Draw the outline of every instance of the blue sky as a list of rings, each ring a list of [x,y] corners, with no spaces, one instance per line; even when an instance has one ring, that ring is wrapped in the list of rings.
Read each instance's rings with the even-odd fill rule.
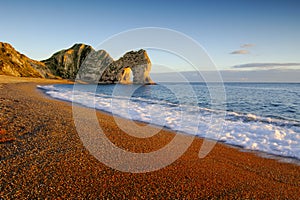
[[[300,11],[300,1],[278,0],[248,1],[244,0],[230,1],[179,1],[175,0],[147,1],[58,1],[24,1],[18,0],[4,1],[0,0],[1,9],[0,16],[0,41],[11,43],[19,51],[34,59],[41,60],[50,57],[54,52],[71,46],[75,43],[85,43],[95,47],[110,36],[129,29],[144,27],[160,27],[172,29],[183,33],[191,37],[203,46],[219,69],[232,69],[237,70],[241,65],[246,64],[260,63],[259,68],[265,68],[261,63],[283,64],[282,68],[290,68],[285,63],[293,63],[292,68],[300,69]],[[245,70],[245,67],[240,67],[240,70]],[[250,67],[249,70],[257,68]]]

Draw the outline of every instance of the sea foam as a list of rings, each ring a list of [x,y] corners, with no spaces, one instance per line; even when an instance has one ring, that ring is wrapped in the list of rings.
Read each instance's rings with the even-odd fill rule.
[[[228,111],[224,114],[225,111],[214,110],[193,105],[179,105],[163,99],[158,100],[139,97],[132,97],[128,98],[123,96],[113,96],[112,94],[96,93],[92,90],[74,91],[72,87],[61,86],[57,85],[37,86],[47,94],[54,98],[66,101],[77,103],[87,107],[94,108],[100,110],[129,119],[148,123],[168,128],[172,130],[220,141],[227,144],[239,146],[245,149],[254,150],[285,157],[290,157],[300,159],[300,127],[298,121],[292,121],[259,116],[251,113],[241,113]],[[214,123],[222,123],[223,127],[220,131],[218,128],[214,129],[214,125],[211,120],[212,112],[214,117]]]

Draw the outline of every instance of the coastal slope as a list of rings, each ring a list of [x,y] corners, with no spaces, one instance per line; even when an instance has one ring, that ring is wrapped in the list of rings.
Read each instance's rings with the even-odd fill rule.
[[[29,58],[23,54],[20,53],[16,50],[9,44],[0,42],[0,74],[4,75],[8,75],[18,77],[23,77],[44,78],[54,78],[53,74],[50,71],[47,66],[43,63]]]

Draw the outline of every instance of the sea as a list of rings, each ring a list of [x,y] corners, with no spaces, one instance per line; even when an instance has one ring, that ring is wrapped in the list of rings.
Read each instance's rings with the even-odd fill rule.
[[[155,85],[83,85],[79,84],[71,85],[61,84],[53,85],[39,86],[37,87],[53,98],[71,102],[103,111],[128,119],[139,121],[180,132],[214,140],[230,145],[240,147],[245,150],[260,152],[264,155],[272,155],[290,159],[300,161],[300,83],[225,83],[220,86],[220,84],[192,83],[159,83]]]

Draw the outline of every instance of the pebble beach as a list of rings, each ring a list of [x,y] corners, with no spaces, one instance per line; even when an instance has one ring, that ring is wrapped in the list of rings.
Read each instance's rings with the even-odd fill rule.
[[[195,138],[192,144],[180,158],[170,165],[157,171],[142,173],[135,173],[121,172],[105,165],[92,156],[82,143],[75,127],[72,114],[72,104],[65,102],[51,99],[43,94],[36,86],[45,84],[64,83],[68,84],[68,81],[58,80],[31,79],[0,76],[0,199],[300,199],[300,168],[298,164],[281,162],[277,159],[263,158],[252,152],[245,152],[238,148],[218,143],[210,153],[204,158],[200,159],[198,153],[203,141],[201,138]],[[168,130],[162,130],[156,135],[147,139],[136,138],[126,134],[118,127],[111,115],[101,112],[97,112],[99,123],[107,137],[116,145],[133,152],[149,152],[160,148],[172,140],[175,134]]]

